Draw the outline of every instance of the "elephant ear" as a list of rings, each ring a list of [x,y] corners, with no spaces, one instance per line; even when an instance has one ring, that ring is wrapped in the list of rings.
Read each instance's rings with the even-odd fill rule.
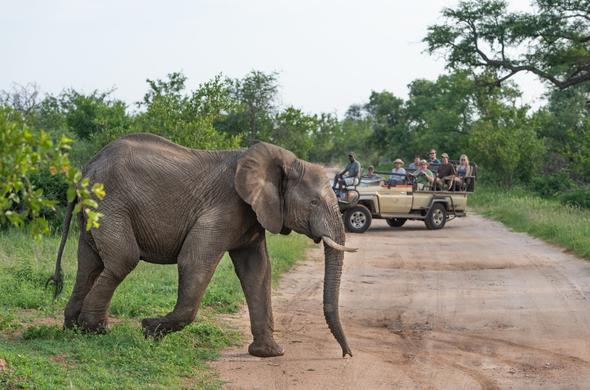
[[[287,170],[296,160],[296,156],[291,152],[277,146],[261,142],[250,147],[238,161],[234,182],[236,190],[241,198],[252,207],[257,216],[258,222],[266,229],[273,233],[280,233],[283,229],[283,197],[282,190]]]

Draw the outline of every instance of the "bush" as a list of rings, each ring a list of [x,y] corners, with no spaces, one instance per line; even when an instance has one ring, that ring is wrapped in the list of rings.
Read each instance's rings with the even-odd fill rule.
[[[540,176],[532,178],[530,186],[531,190],[544,197],[554,197],[572,190],[576,186],[567,173],[563,171],[552,175]]]
[[[560,197],[560,201],[567,205],[588,208],[590,209],[590,188],[586,187],[587,188],[580,188],[564,193]]]
[[[55,209],[44,207],[40,210],[40,215],[46,219],[52,232],[55,232],[59,230],[63,224],[65,213],[65,209],[67,205],[67,192],[69,185],[66,178],[62,174],[52,175],[46,171],[43,172],[32,174],[30,180],[34,187],[43,190],[43,196],[47,199],[55,202]]]

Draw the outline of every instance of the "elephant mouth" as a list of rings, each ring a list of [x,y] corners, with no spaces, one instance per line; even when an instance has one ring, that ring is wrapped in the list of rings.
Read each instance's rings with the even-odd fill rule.
[[[314,242],[314,243],[319,244],[322,240],[322,238],[320,237],[314,238],[316,237],[312,238]]]

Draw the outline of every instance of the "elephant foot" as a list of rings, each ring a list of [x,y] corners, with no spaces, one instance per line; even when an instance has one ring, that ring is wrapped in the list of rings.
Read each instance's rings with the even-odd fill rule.
[[[103,334],[107,332],[108,328],[108,320],[105,318],[95,318],[92,316],[82,313],[78,318],[77,324],[73,324],[72,323],[73,327],[78,326],[82,331],[90,333],[99,334]],[[66,328],[68,325],[68,321],[66,321]]]
[[[269,357],[282,356],[284,353],[284,349],[273,340],[272,339],[269,341],[255,341],[249,345],[248,351],[251,355],[259,357]]]
[[[78,320],[80,315],[81,310],[80,309],[76,310],[72,310],[67,307],[66,308],[64,315],[64,329],[75,329],[80,328],[80,325]]]
[[[64,320],[64,329],[76,329],[80,327],[78,322],[77,319],[78,318],[67,318],[67,316]]]
[[[172,321],[164,316],[159,318],[149,318],[143,319],[141,323],[143,331],[145,338],[152,337],[158,340],[167,334],[181,329],[185,326],[178,322]]]

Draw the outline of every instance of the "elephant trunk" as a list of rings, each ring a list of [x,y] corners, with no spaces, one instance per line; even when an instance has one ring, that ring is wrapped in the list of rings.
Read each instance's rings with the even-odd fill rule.
[[[344,358],[347,354],[353,357],[349,347],[341,325],[339,314],[339,292],[341,276],[342,271],[344,254],[342,250],[336,249],[324,241],[325,265],[324,285],[323,308],[325,318],[331,332],[341,346]],[[333,238],[341,245],[344,245],[344,232],[342,231]]]

